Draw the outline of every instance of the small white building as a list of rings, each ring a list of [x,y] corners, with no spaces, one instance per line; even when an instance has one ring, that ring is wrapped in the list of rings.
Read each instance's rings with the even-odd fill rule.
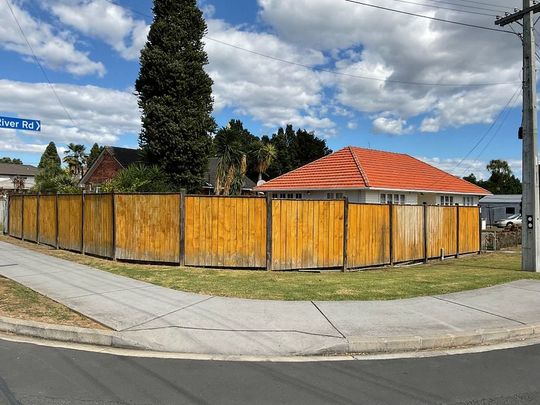
[[[0,163],[0,194],[17,190],[19,184],[21,186],[20,190],[29,190],[35,185],[35,178],[39,171],[37,167],[29,165],[12,164],[4,163]]]
[[[491,195],[489,191],[443,171],[408,155],[355,147],[347,147],[269,181],[257,187],[255,191],[269,193],[274,198],[303,199],[333,199],[347,197],[350,202],[365,203],[376,203],[446,205],[455,205],[476,206],[482,196]]]

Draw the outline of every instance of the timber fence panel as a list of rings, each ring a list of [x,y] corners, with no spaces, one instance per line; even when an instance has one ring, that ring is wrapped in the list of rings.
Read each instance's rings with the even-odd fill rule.
[[[180,259],[180,194],[158,194],[154,195],[130,194],[115,194],[116,248],[116,259],[155,262],[178,263]]]
[[[393,212],[392,217],[392,231],[394,255],[394,263],[409,261],[419,260],[424,258],[424,206],[394,205],[392,208]]]
[[[430,258],[441,257],[441,250],[444,250],[444,256],[457,255],[457,207],[431,206],[427,206],[427,226],[428,256]]]
[[[478,252],[480,248],[480,238],[479,207],[460,207],[459,220],[459,254]]]
[[[36,242],[37,240],[37,230],[38,222],[37,224],[38,204],[38,197],[35,195],[25,195],[23,199],[23,219],[23,238],[24,240]]]
[[[22,208],[23,200],[22,196],[18,195],[13,195],[9,197],[9,208],[8,217],[9,235],[18,238],[22,238]]]
[[[52,246],[56,245],[57,223],[56,200],[56,195],[41,195],[39,198],[39,243],[46,244]]]
[[[185,196],[185,264],[195,266],[222,267],[255,268],[266,268],[266,202],[265,198]]]
[[[354,268],[386,264],[390,263],[390,213],[387,205],[374,205],[349,203],[348,232],[348,255],[348,268]]]
[[[62,249],[80,252],[82,251],[82,195],[58,195],[58,247]]]
[[[343,266],[343,226],[345,205],[345,201],[276,200],[272,200],[272,270],[308,269],[317,268],[335,268]]]
[[[85,253],[87,253],[103,257],[114,258],[114,215],[113,210],[114,206],[112,194],[86,194],[84,205],[84,247]]]

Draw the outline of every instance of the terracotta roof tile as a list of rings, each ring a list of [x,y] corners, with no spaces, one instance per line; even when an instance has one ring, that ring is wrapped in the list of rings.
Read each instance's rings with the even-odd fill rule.
[[[456,177],[408,155],[355,147],[347,147],[336,152],[269,181],[256,189],[257,191],[276,190],[338,189],[362,189],[367,188],[397,190],[409,190],[487,195],[491,193],[460,178]]]

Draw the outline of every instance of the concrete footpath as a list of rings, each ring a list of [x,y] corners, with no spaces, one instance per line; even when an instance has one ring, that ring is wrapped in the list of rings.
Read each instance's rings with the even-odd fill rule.
[[[270,356],[395,352],[447,348],[494,343],[531,338],[540,336],[540,282],[524,280],[474,291],[393,301],[347,301],[325,302],[312,301],[294,302],[236,299],[192,294],[164,288],[49,256],[9,244],[0,242],[0,274],[53,299],[92,319],[113,329],[111,345],[122,347],[136,347],[150,350],[189,353]]]

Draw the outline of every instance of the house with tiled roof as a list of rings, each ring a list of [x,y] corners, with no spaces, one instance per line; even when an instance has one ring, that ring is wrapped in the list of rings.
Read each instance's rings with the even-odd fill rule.
[[[492,193],[482,188],[450,174],[406,154],[388,152],[350,146],[289,172],[258,186],[255,191],[271,194],[273,198],[318,199],[331,199],[347,197],[350,202],[369,203],[417,204],[442,205],[478,205],[479,199]]]

